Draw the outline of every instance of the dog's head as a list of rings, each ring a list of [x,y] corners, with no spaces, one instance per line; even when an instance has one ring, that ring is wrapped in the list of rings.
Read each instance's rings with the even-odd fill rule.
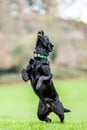
[[[40,30],[37,34],[37,40],[35,49],[34,53],[48,56],[49,54],[49,52],[53,51],[53,46],[48,37],[49,36],[44,35],[44,31],[42,30]]]

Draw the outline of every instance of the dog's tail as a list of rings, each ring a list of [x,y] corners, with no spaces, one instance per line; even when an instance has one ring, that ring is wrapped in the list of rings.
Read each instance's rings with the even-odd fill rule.
[[[64,108],[64,112],[70,112],[72,111],[66,108]]]

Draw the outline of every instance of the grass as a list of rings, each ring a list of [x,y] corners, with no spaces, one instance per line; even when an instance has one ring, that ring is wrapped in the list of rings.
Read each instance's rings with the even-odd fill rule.
[[[36,121],[32,122],[34,121],[30,122],[25,120],[26,121],[9,121],[1,122],[0,125],[0,130],[87,130],[87,126],[86,122],[74,123],[76,122],[68,122],[65,124],[63,124],[63,125],[58,122],[54,122],[50,124],[48,124]]]
[[[59,118],[54,114],[53,113],[48,116],[51,118],[52,118],[52,123],[48,124],[45,123],[38,120],[36,113],[37,113],[38,98],[37,97],[33,92],[32,88],[30,87],[29,83],[25,83],[19,84],[21,83],[9,84],[1,84],[0,87],[0,130],[45,130],[43,129],[48,130],[87,130],[87,80],[85,79],[78,79],[74,80],[58,80],[60,81],[55,80],[55,86],[59,94],[60,99],[65,107],[70,109],[73,112],[65,114],[65,122],[66,123],[62,124],[59,122]]]

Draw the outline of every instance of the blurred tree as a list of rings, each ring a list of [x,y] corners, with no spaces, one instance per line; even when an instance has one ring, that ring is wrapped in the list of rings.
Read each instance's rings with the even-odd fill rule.
[[[33,0],[28,0],[29,4],[32,5],[33,5]]]
[[[43,9],[43,0],[28,0],[30,6],[34,6],[33,7],[34,12],[36,9],[36,11],[41,9],[42,7]]]
[[[56,0],[44,0],[45,9],[47,12],[51,11],[58,6],[58,4]]]
[[[9,27],[10,29],[10,25],[8,25],[7,17],[9,19],[9,23],[11,19],[10,20],[9,10],[10,12],[9,7],[9,1],[3,0],[5,1],[1,0],[0,1],[0,29],[6,32]]]
[[[37,10],[40,11],[42,9],[43,9],[47,12],[50,12],[53,8],[57,7],[57,3],[58,4],[56,0],[28,0],[30,5],[33,6],[34,6],[35,9],[33,10],[35,10],[37,6]]]

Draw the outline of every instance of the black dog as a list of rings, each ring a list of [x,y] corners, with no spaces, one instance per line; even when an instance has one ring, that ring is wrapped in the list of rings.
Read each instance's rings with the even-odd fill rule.
[[[49,62],[47,58],[49,54],[53,49],[53,46],[48,37],[49,36],[45,36],[43,31],[42,30],[38,32],[37,36],[37,40],[35,49],[34,53],[34,57],[32,60],[31,58],[28,65],[25,70],[24,68],[21,73],[22,73],[22,77],[25,82],[29,80],[31,81],[31,85],[34,91],[37,95],[39,98],[39,102],[37,114],[39,119],[46,122],[52,122],[50,121],[52,120],[47,117],[49,113],[53,112],[59,116],[61,122],[64,122],[64,112],[69,112],[71,111],[63,107],[62,103],[60,101],[56,90],[55,89],[52,79],[52,75],[50,69]]]

